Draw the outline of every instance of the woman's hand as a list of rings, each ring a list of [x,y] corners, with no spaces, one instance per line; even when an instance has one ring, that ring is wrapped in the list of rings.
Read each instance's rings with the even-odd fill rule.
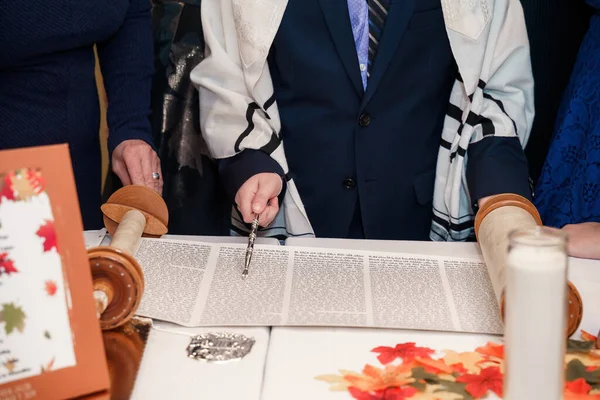
[[[600,259],[600,223],[592,222],[567,225],[561,229],[569,235],[568,248],[568,252],[570,256],[579,258],[596,259]]]
[[[116,147],[112,155],[112,168],[114,172],[120,179],[123,185],[130,185],[130,184],[147,186],[162,195],[163,182],[161,171],[160,160],[158,156],[151,146],[141,140],[133,139],[131,140],[125,140]],[[157,179],[154,174],[158,174]]]

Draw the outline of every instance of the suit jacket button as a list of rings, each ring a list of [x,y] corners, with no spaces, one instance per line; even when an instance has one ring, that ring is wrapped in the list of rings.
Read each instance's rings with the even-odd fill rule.
[[[356,182],[352,179],[350,178],[348,178],[343,181],[343,185],[348,189],[352,189],[356,186]]]
[[[371,119],[370,115],[368,113],[364,113],[360,115],[359,120],[359,125],[362,127],[366,127],[370,125]]]

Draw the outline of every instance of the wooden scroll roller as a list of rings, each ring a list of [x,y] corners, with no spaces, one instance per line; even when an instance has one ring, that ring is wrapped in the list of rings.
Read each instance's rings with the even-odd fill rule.
[[[485,203],[476,216],[474,226],[476,236],[482,251],[497,300],[500,306],[502,319],[504,320],[504,303],[505,273],[509,242],[509,233],[517,229],[532,229],[542,225],[541,217],[533,204],[525,198],[514,194],[504,194],[495,196]],[[570,337],[578,328],[581,322],[583,310],[583,306],[580,294],[572,283],[568,281],[568,304],[567,333]]]
[[[168,215],[167,207],[161,196],[154,191],[143,186],[129,185],[115,192],[101,208],[104,215],[104,224],[112,239],[110,246],[102,246],[90,249],[88,253],[92,274],[97,313],[102,330],[112,329],[124,324],[131,319],[139,306],[144,289],[143,272],[133,255],[141,237],[159,237],[167,233]]]

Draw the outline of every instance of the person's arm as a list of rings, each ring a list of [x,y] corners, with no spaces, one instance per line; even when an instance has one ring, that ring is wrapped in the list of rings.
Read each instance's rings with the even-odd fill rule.
[[[131,0],[125,18],[120,27],[111,37],[97,45],[99,61],[108,100],[107,120],[109,133],[108,140],[108,147],[114,171],[124,184],[140,184],[149,186],[160,192],[162,188],[162,177],[153,180],[153,173],[160,173],[160,162],[154,148],[150,124],[150,102],[152,78],[154,70],[153,63],[153,40],[150,10],[151,5],[149,0]]]
[[[566,225],[562,230],[568,234],[568,252],[570,256],[579,258],[594,259],[600,260],[600,222],[589,222],[585,223]]]
[[[278,198],[280,205],[283,200],[286,188],[284,173],[280,165],[264,152],[260,150],[245,149],[233,157],[217,160],[218,167],[221,180],[227,195],[232,202],[235,203],[235,198],[240,188],[253,176],[263,173],[274,173],[280,178],[282,185]]]
[[[269,151],[274,148],[273,143],[279,143],[278,134],[269,122],[269,113],[277,113],[276,105],[257,104],[246,84],[245,73],[240,54],[231,1],[227,0],[203,0],[201,8],[203,29],[205,44],[205,57],[191,73],[191,79],[199,90],[200,116],[200,128],[212,155],[217,161],[224,186],[230,198],[236,203],[246,222],[250,222],[254,211],[261,214],[261,225],[267,225],[278,210],[278,205],[285,191],[285,180],[283,168],[270,156]]]
[[[522,7],[518,0],[507,0],[502,7],[496,5],[492,18],[492,30],[486,51],[491,52],[487,77],[482,77],[479,86],[482,96],[474,96],[480,103],[478,115],[471,115],[467,123],[475,125],[474,140],[468,147],[466,177],[470,195],[475,207],[495,195],[506,193],[518,194],[530,200],[532,197],[527,160],[523,149],[528,140],[534,116],[533,89],[533,77],[531,67],[529,45]]]

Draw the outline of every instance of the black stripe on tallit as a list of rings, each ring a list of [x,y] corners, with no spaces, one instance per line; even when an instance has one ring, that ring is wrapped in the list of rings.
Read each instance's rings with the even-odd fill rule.
[[[269,155],[270,155],[277,149],[280,144],[280,142],[279,138],[275,132],[273,132],[270,139],[268,143],[259,149]]]
[[[484,98],[488,99],[496,103],[503,113],[510,119],[513,124],[515,131],[516,134],[517,132],[517,127],[515,122],[506,111],[502,101],[498,100],[494,98],[490,95],[486,93],[484,93]]]
[[[459,232],[468,230],[474,227],[474,220],[470,220],[459,224],[455,224],[448,221],[435,215],[434,214],[432,218],[434,222],[435,222],[444,228],[444,229]]]
[[[255,126],[253,121],[253,117],[256,110],[260,109],[259,105],[252,101],[248,106],[246,113],[246,119],[248,123],[247,127],[238,138],[235,143],[234,148],[236,153],[240,152],[240,146],[243,140],[250,135],[253,130]]]

